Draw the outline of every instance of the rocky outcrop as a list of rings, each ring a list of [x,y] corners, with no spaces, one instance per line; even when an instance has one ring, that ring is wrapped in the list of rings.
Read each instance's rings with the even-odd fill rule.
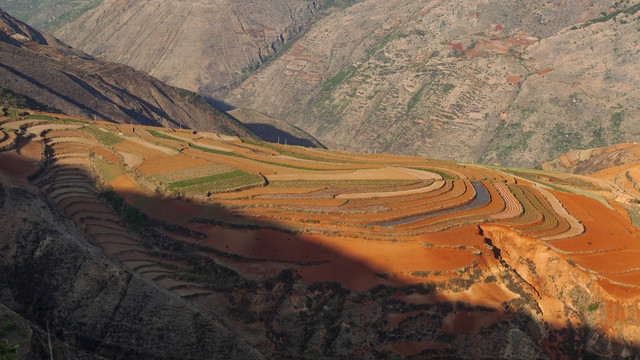
[[[636,343],[640,335],[640,324],[634,321],[638,315],[636,299],[622,297],[612,292],[609,281],[591,273],[549,246],[542,245],[538,239],[522,236],[516,232],[497,225],[479,225],[481,232],[498,262],[496,268],[511,273],[515,280],[511,285],[519,290],[531,304],[535,304],[536,310],[533,315],[541,328],[547,331],[546,351],[551,354],[560,351],[567,346],[573,346],[575,353],[588,352],[607,358],[623,358],[640,352],[640,344]],[[553,339],[564,339],[563,345]]]

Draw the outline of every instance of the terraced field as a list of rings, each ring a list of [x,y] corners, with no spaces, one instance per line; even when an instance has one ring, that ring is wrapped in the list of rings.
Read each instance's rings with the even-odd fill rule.
[[[593,284],[589,289],[609,310],[597,314],[602,325],[635,316],[632,304],[640,297],[640,232],[614,199],[622,187],[628,197],[637,199],[640,173],[634,165],[620,165],[611,183],[585,177],[539,171],[492,169],[480,166],[409,157],[348,153],[258,142],[197,132],[83,121],[62,121],[57,115],[48,119],[3,119],[0,125],[0,168],[35,184],[62,216],[74,222],[105,253],[168,290],[203,307],[216,295],[205,279],[218,263],[245,279],[268,279],[286,269],[295,269],[305,282],[338,281],[354,291],[364,291],[379,285],[417,284],[465,279],[481,279],[469,291],[510,270],[530,286],[527,291],[497,284],[505,301],[517,297],[535,296],[546,321],[555,321],[565,310],[555,303],[563,293],[557,267]],[[484,295],[468,300],[477,305],[495,303]],[[636,326],[614,329],[624,337],[640,329]],[[597,194],[611,194],[610,201]],[[501,320],[490,316],[488,324]]]

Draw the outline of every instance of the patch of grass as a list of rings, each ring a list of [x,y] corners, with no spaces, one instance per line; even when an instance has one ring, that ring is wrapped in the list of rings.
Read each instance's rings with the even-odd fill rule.
[[[418,103],[421,99],[423,93],[428,84],[420,88],[412,97],[409,101],[407,105],[407,111],[406,109],[405,115],[409,114]]]
[[[57,113],[61,113],[61,111],[39,102],[29,97],[24,95],[18,94],[6,88],[0,86],[0,106],[3,107],[17,109],[26,109],[38,111],[50,112]]]
[[[354,75],[357,69],[356,67],[352,66],[342,70],[337,74],[329,79],[324,83],[323,87],[325,91],[329,91],[333,89],[339,85],[343,83]]]
[[[565,153],[571,150],[581,149],[584,148],[583,137],[581,133],[562,123],[556,123],[551,133],[552,151],[551,156],[555,156],[559,154]]]
[[[90,126],[85,126],[81,128],[83,130],[89,133],[95,137],[97,141],[98,141],[104,145],[108,146],[112,146],[121,142],[125,140],[124,138],[120,137],[109,131],[105,131],[93,125],[88,125]]]
[[[7,339],[3,339],[0,343],[0,359],[3,360],[15,360],[17,352],[20,346],[18,344],[14,345],[9,345],[8,341]]]
[[[64,124],[70,123],[83,124],[89,124],[87,123],[89,122],[80,120],[67,118],[58,118],[57,121]]]
[[[446,95],[450,92],[455,88],[455,85],[446,83],[448,84],[443,84],[443,95]]]
[[[104,160],[98,157],[94,157],[93,159],[100,174],[102,178],[106,183],[124,174],[124,169],[120,166]]]
[[[233,152],[224,151],[215,149],[207,148],[190,143],[187,145],[192,148],[200,151],[221,155],[233,156],[237,157],[246,158],[245,156],[240,155]]]
[[[53,120],[53,117],[48,115],[32,114],[25,116],[26,119],[49,120]]]
[[[638,213],[638,209],[631,206],[623,205],[629,216],[633,225],[639,228],[640,228],[640,214]]]
[[[180,188],[188,193],[199,193],[223,191],[235,189],[251,185],[260,185],[264,183],[264,179],[258,175],[243,172],[241,175],[227,178],[206,183],[182,188]]]
[[[600,303],[599,302],[595,302],[588,305],[587,310],[588,312],[592,312],[598,310],[599,308]]]
[[[241,170],[234,171],[217,174],[201,177],[185,180],[174,182],[170,184],[172,187],[179,188],[213,182],[221,180],[235,177],[240,176],[247,173]]]
[[[66,24],[72,22],[77,19],[85,13],[90,10],[101,4],[103,0],[94,0],[90,2],[76,7],[75,7],[59,16],[42,27],[44,31],[51,33],[59,29]]]
[[[622,13],[632,15],[639,11],[640,11],[640,3],[620,9],[617,9],[609,13],[604,15],[601,17],[590,20],[579,26],[579,28],[583,28],[599,22],[605,22],[612,19],[616,20],[615,18]],[[574,30],[573,26],[571,29]]]
[[[154,130],[146,130],[148,133],[157,138],[181,142],[184,142],[184,140],[178,139],[165,134]]]

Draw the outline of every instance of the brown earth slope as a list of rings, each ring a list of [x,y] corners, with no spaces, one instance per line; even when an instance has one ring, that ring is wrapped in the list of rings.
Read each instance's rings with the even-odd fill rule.
[[[52,36],[38,31],[13,18],[5,12],[0,11],[0,86],[24,95],[74,116],[114,122],[152,124],[159,126],[182,127],[214,131],[226,134],[254,137],[253,133],[237,122],[214,108],[192,92],[169,86],[154,78],[130,67],[100,60],[69,47]]]

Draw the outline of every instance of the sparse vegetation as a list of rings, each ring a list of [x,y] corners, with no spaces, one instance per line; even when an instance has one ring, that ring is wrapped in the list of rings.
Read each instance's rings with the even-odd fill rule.
[[[89,125],[82,127],[82,131],[83,130],[93,135],[98,141],[104,145],[108,146],[112,146],[121,142],[125,140],[125,139],[117,135],[110,131],[107,131],[98,127],[94,125]]]
[[[242,176],[246,174],[246,172],[239,170],[218,174],[186,180],[174,182],[170,184],[173,187],[179,188],[202,184],[207,183],[215,182],[221,180]]]
[[[166,134],[162,133],[158,131],[152,130],[147,129],[146,131],[153,136],[158,138],[175,141],[182,142],[184,142],[184,140],[178,139],[174,137],[172,137]]]

